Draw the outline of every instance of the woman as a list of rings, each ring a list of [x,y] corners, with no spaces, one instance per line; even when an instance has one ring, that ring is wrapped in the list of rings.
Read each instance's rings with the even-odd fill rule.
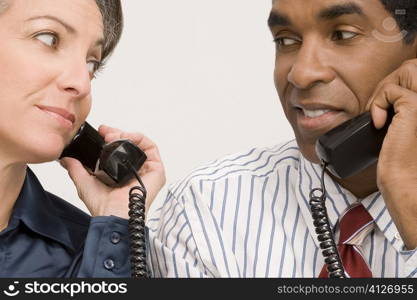
[[[2,43],[0,50],[0,216],[0,277],[62,277],[66,276],[99,277],[130,276],[127,223],[128,213],[128,192],[135,183],[121,188],[110,188],[89,174],[76,159],[66,158],[61,161],[75,184],[79,195],[91,213],[91,217],[56,196],[44,191],[34,175],[27,167],[27,163],[41,163],[57,159],[65,146],[69,142],[88,115],[91,105],[91,82],[96,72],[116,46],[121,33],[122,17],[120,0],[0,0],[0,36]],[[165,182],[164,170],[156,145],[141,134],[126,133],[108,126],[100,126],[99,131],[107,142],[122,138],[130,139],[147,154],[148,159],[139,173],[148,191],[147,207]]]

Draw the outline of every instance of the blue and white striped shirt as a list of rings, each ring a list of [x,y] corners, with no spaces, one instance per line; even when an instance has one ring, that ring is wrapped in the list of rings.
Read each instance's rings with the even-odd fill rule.
[[[321,167],[303,158],[295,141],[291,142],[268,149],[253,149],[248,152],[223,158],[194,171],[182,181],[170,187],[166,201],[147,221],[148,231],[148,262],[150,270],[155,277],[317,277],[325,263],[318,245],[309,207],[309,193],[312,188],[320,187]],[[403,242],[386,208],[381,194],[377,192],[360,201],[376,222],[375,229],[365,240],[362,246],[363,252],[374,277],[417,277],[417,251],[405,251]],[[325,180],[328,196],[326,204],[332,226],[336,228],[336,241],[338,237],[337,220],[344,210],[358,199],[326,175]]]

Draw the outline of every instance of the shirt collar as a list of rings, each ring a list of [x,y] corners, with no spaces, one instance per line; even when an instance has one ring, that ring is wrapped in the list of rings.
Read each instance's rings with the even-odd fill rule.
[[[68,229],[60,218],[57,211],[48,194],[42,187],[39,181],[33,172],[28,167],[24,183],[15,205],[13,213],[13,217],[20,219],[28,227],[35,232],[39,234],[52,239],[64,245],[75,252],[74,244],[71,241]]]
[[[399,251],[403,250],[404,245],[401,239],[396,238],[398,231],[387,209],[383,198],[380,192],[376,192],[363,199],[358,199],[349,191],[345,189],[332,179],[329,175],[325,174],[326,200],[326,207],[328,214],[330,223],[334,231],[338,229],[338,221],[343,212],[354,203],[360,201],[371,215],[380,231],[384,234],[388,241]],[[321,180],[322,168],[320,165],[311,163],[300,154],[300,159],[296,191],[297,198],[299,202],[300,208],[315,243],[319,247],[319,242],[317,241],[315,229],[311,215],[309,202],[310,198],[310,190],[321,187]]]

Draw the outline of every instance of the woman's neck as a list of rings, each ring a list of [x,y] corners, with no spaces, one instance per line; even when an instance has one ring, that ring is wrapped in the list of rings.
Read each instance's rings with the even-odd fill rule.
[[[7,227],[14,205],[19,195],[21,189],[23,185],[26,174],[26,164],[6,164],[0,163],[0,232]]]

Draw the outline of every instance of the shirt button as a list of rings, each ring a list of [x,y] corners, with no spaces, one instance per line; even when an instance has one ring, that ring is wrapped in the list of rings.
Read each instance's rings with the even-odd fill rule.
[[[115,232],[114,231],[111,235],[111,241],[114,245],[115,244],[119,243],[121,238],[119,233]]]
[[[110,259],[106,259],[104,262],[104,267],[108,270],[112,270],[115,266],[114,260]]]
[[[396,232],[395,234],[395,238],[398,240],[402,239],[401,238],[401,237],[399,233],[400,232]]]

